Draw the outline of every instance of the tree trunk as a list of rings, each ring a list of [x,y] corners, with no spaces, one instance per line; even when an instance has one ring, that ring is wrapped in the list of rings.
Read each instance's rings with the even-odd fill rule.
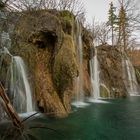
[[[3,87],[1,83],[0,84],[0,96],[1,98],[6,112],[12,121],[15,126],[18,127],[22,127],[22,124],[20,119],[17,113],[13,107],[6,93],[4,88]]]

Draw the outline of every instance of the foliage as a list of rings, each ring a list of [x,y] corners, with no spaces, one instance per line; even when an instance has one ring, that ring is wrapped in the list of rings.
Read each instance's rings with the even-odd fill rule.
[[[118,21],[117,25],[118,23],[118,30],[119,28],[118,33],[118,39],[119,37],[118,42],[121,46],[122,43],[123,47],[123,50],[126,50],[126,42],[128,38],[127,39],[128,32],[129,34],[127,27],[128,29],[128,20],[126,10],[125,11],[124,6],[122,2],[119,12]]]
[[[112,40],[112,47],[114,44],[113,40],[114,42],[114,25],[116,22],[117,15],[116,17],[115,13],[115,9],[117,9],[113,6],[113,2],[110,3],[109,15],[108,24],[111,28],[112,36],[111,34]]]
[[[117,45],[121,47],[120,50],[121,48],[121,50],[126,52],[128,48],[130,48],[132,44],[131,42],[135,42],[133,41],[136,40],[136,36],[134,36],[134,32],[135,33],[139,31],[140,24],[139,23],[140,18],[139,9],[137,8],[137,4],[135,0],[118,0],[119,7],[117,19],[116,26],[118,26],[114,29],[116,29],[117,37]]]

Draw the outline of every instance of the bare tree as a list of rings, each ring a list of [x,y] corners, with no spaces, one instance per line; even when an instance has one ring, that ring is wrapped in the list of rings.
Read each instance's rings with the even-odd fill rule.
[[[63,10],[67,10],[74,14],[81,22],[84,22],[85,20],[85,12],[84,3],[80,0],[4,0],[7,1],[8,6],[11,10],[24,11],[32,11],[44,9],[52,9]]]
[[[2,9],[6,7],[7,6],[7,2],[10,0],[0,0],[0,9]]]
[[[81,13],[85,12],[84,5],[84,3],[80,0],[59,0],[58,3],[58,9],[61,10],[68,10],[76,15],[80,15]]]
[[[9,6],[12,10],[23,11],[29,11],[41,9],[44,2],[44,0],[8,0],[8,4]]]
[[[110,36],[109,38],[109,32],[110,30],[106,23],[102,22],[104,23],[96,23],[94,19],[93,22],[93,23],[91,28],[93,36],[94,42],[94,44],[98,44],[96,45],[102,44],[106,44],[109,40]]]
[[[57,9],[58,5],[56,0],[42,0],[41,4],[42,2],[42,8],[45,9]]]
[[[85,13],[84,2],[83,4],[82,0],[58,0],[58,5],[57,9],[62,10],[67,10],[74,14],[83,24],[85,21]]]

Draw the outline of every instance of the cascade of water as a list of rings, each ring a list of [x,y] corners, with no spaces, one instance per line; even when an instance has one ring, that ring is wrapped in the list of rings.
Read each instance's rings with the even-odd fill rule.
[[[0,71],[4,70],[6,69],[2,67],[6,67],[3,64],[3,63],[5,59],[7,63],[7,58],[9,63],[10,64],[6,64],[9,68],[7,73],[7,77],[4,79],[6,79],[5,83],[5,87],[7,91],[7,93],[11,101],[11,102],[15,108],[18,113],[24,113],[33,111],[32,96],[32,94],[30,86],[28,81],[26,72],[25,65],[21,57],[17,56],[13,56],[9,51],[8,48],[12,47],[11,46],[11,41],[9,33],[3,31],[1,34],[1,39],[0,44],[2,48],[0,50]],[[11,57],[6,57],[9,56]]]
[[[71,103],[77,107],[83,107],[87,105],[88,104],[84,103],[84,96],[85,98],[84,93],[83,86],[84,82],[83,77],[83,52],[82,37],[82,29],[81,25],[77,19],[76,26],[77,32],[75,38],[74,38],[77,48],[77,59],[79,66],[79,75],[76,80],[76,92],[75,90],[76,94],[76,101],[73,103]]]
[[[8,116],[5,110],[3,104],[3,100],[1,96],[0,99],[0,122],[7,120],[8,120]]]
[[[76,30],[77,28],[76,36],[74,36],[74,38],[77,48],[77,61],[79,65],[79,75],[76,80],[76,92],[75,90],[76,94],[76,102],[83,102],[84,100],[83,85],[83,56],[82,41],[82,37],[81,32],[82,34],[82,28],[79,22],[78,21],[77,19]]]
[[[1,46],[5,46],[6,48],[10,48],[11,46],[11,40],[9,34],[9,33],[3,31],[1,35]]]
[[[98,99],[100,96],[100,85],[99,72],[97,54],[97,49],[95,49],[95,54],[93,58],[93,52],[91,52],[90,68],[91,85],[92,87],[91,90],[91,98],[94,99]]]
[[[136,76],[134,68],[131,62],[127,56],[127,58],[125,61],[124,58],[122,62],[123,70],[123,77],[125,85],[127,90],[130,95],[138,95],[139,93],[139,88],[136,78]]]
[[[0,18],[2,19],[6,19],[6,15],[5,12],[0,11]]]
[[[83,103],[84,99],[83,86],[83,54],[82,43],[82,39],[81,32],[82,28],[81,28],[80,24],[77,24],[78,32],[78,43],[79,57],[79,77],[78,81],[79,87],[79,92],[77,97],[77,101],[82,101]]]
[[[17,56],[13,56],[12,59],[12,61],[8,72],[7,77],[6,83],[7,89],[8,94],[11,100],[13,105],[19,114],[20,113],[29,112],[33,111],[32,96],[31,89],[28,81],[26,72],[25,65],[21,57]]]

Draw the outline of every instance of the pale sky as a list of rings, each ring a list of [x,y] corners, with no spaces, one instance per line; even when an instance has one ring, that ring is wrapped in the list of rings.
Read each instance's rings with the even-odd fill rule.
[[[91,23],[93,18],[95,17],[96,22],[97,21],[104,22],[102,21],[107,21],[108,17],[109,3],[112,1],[110,0],[83,0],[84,4],[85,2],[85,7],[87,12],[86,16],[87,20],[87,22]],[[112,0],[114,1],[116,0]]]

